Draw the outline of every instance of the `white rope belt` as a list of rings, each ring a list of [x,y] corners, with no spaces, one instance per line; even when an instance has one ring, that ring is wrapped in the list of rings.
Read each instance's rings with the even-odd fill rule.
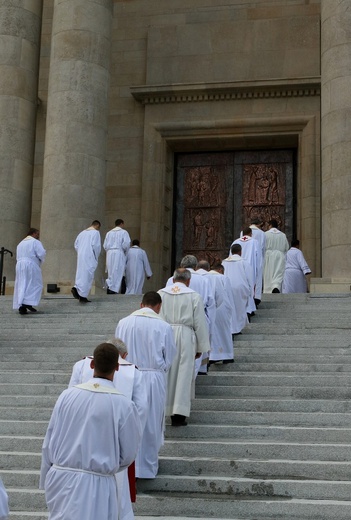
[[[160,372],[164,373],[164,370],[155,368],[142,368],[138,367],[138,370],[141,371],[149,371]]]
[[[85,473],[94,475],[98,476],[109,477],[115,478],[115,474],[109,474],[96,472],[82,469],[78,468],[73,468],[60,466],[55,464],[53,464],[52,467],[58,470],[76,472]]]

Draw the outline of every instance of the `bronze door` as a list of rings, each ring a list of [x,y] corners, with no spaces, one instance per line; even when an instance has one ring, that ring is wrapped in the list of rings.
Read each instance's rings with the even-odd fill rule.
[[[264,223],[263,230],[267,229],[267,222],[274,217],[278,222],[279,228],[287,234],[288,240],[292,238],[294,222],[293,210],[294,206],[294,173],[293,168],[294,150],[278,150],[276,151],[247,151],[195,154],[181,154],[177,155],[174,248],[175,253],[174,264],[178,265],[181,258],[186,254],[193,254],[199,259],[208,259],[211,265],[227,256],[231,242],[238,237],[243,226],[249,224],[252,218],[259,216]]]

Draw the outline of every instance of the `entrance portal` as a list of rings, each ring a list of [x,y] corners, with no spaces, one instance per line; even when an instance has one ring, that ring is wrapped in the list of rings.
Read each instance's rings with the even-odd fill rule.
[[[215,153],[187,154],[177,154],[176,161],[175,242],[174,246],[175,256],[174,261],[177,266],[184,254],[193,254],[199,259],[207,259],[211,265],[227,257],[230,245],[234,239],[238,238],[242,227],[250,223],[251,219],[258,217],[263,221],[263,230],[268,229],[268,221],[273,218],[278,221],[279,228],[287,234],[288,240],[292,238],[294,227],[294,150],[279,150],[275,151],[246,151]]]

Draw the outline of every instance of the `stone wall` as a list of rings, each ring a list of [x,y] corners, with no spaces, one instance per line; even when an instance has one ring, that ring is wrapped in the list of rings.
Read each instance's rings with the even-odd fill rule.
[[[320,188],[319,155],[320,1],[262,1],[174,0],[165,3],[158,0],[120,0],[114,2],[112,34],[107,146],[106,203],[101,235],[113,226],[115,218],[123,218],[132,238],[141,238],[141,244],[148,252],[155,276],[145,287],[158,288],[170,273],[173,199],[173,158],[176,151],[221,150],[260,146],[275,147],[291,146],[297,149],[298,171],[297,231],[306,257],[315,275],[320,273]],[[46,125],[46,115],[53,6],[53,0],[44,0],[39,80],[40,104],[37,115],[36,149],[32,197],[32,223],[37,226],[41,219],[42,179]],[[252,97],[240,98],[239,92],[245,91]],[[77,221],[75,232],[81,231],[81,223]],[[172,102],[172,93],[177,97]]]

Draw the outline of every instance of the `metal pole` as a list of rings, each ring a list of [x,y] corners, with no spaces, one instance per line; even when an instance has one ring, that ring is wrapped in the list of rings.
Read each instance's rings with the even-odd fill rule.
[[[3,247],[1,247],[0,254],[0,279],[2,282],[3,269],[4,256],[5,248]],[[4,284],[2,283],[1,288],[0,295],[4,295],[5,294],[4,290]]]
[[[0,252],[0,295],[5,295],[6,277],[4,276],[3,278],[3,274],[4,256],[8,252],[12,258],[13,254],[10,250],[6,249],[3,247],[1,247]]]

